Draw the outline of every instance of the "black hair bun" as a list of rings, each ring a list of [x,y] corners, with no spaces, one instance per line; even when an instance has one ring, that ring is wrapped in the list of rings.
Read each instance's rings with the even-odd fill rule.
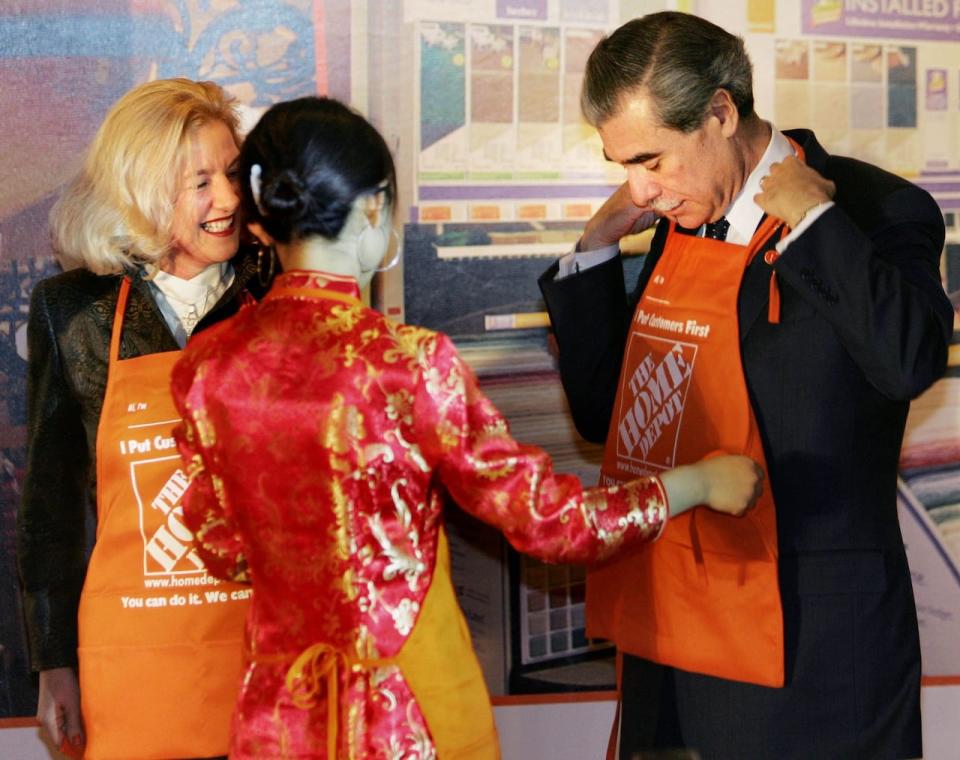
[[[310,96],[274,104],[261,118],[247,136],[241,149],[241,172],[244,183],[243,200],[248,219],[258,221],[276,241],[286,243],[316,236],[337,240],[351,216],[357,198],[377,191],[386,179],[387,201],[392,204],[396,191],[395,167],[388,147],[379,132],[362,116],[341,102],[327,98]]]
[[[310,203],[310,197],[304,184],[294,171],[287,168],[264,186],[262,194],[261,203],[269,216],[294,220],[302,218]]]

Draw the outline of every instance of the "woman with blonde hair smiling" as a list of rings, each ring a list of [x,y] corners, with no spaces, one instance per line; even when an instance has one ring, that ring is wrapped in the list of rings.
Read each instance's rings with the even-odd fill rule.
[[[187,484],[170,435],[178,416],[168,393],[171,367],[192,334],[233,314],[262,290],[252,249],[241,245],[236,162],[239,154],[238,117],[231,97],[213,83],[170,78],[134,87],[111,108],[92,142],[80,171],[67,185],[50,215],[54,246],[66,272],[38,283],[32,295],[28,329],[28,462],[18,523],[18,553],[32,665],[41,674],[38,718],[55,743],[76,754],[85,743],[87,758],[134,758],[207,757],[226,753],[229,708],[240,671],[241,632],[248,591],[208,577],[182,519],[180,497]]]

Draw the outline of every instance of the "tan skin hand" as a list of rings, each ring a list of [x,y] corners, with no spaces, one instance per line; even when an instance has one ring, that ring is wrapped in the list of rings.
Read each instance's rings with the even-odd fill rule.
[[[668,496],[671,516],[676,516],[694,506],[703,504],[715,510],[732,515],[741,515],[756,503],[762,492],[763,470],[755,461],[743,455],[721,455],[665,471],[660,477]]]
[[[80,707],[80,697],[78,679],[74,668],[64,667],[41,671],[39,678],[39,694],[37,718],[45,732],[56,746],[60,746],[63,739],[75,747],[81,746],[85,740]]]
[[[754,200],[766,213],[783,221],[791,228],[795,228],[807,212],[819,204],[832,200],[836,192],[836,185],[792,155],[780,162],[772,164],[769,174],[760,181],[761,192],[754,196]]]
[[[741,515],[755,504],[762,492],[763,480],[763,471],[757,463],[745,456],[721,456],[703,460],[696,465],[701,468],[706,490],[704,503],[715,510],[733,515]]]
[[[611,195],[586,224],[580,243],[580,250],[587,251],[594,250],[618,243],[623,237],[640,232],[653,226],[660,217],[651,209],[636,206],[631,199],[628,183],[624,183]]]

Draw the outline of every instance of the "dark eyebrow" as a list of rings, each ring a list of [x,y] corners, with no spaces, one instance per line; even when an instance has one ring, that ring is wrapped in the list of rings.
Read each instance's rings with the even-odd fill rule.
[[[608,156],[604,148],[603,155],[606,160],[624,165],[642,164],[659,157],[660,153],[656,152],[640,153],[632,157],[620,162],[616,161]]]

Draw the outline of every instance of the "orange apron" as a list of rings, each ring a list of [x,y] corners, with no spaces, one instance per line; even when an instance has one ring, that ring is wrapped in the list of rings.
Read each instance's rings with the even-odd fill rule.
[[[743,375],[737,315],[738,292],[747,265],[776,231],[779,220],[767,217],[747,247],[678,233],[672,225],[661,257],[653,271],[632,320],[601,473],[603,483],[614,483],[694,462],[717,451],[749,455],[767,470],[762,444]],[[740,519],[698,507],[670,520],[659,539],[618,561],[590,571],[587,582],[587,635],[614,640],[621,651],[694,672],[770,686],[784,685],[783,627],[778,582],[775,508],[768,482],[757,505]]]
[[[188,484],[171,431],[180,420],[169,391],[171,369],[180,355],[179,350],[119,360],[120,337],[131,283],[126,277],[121,284],[112,330],[106,391],[97,434],[97,539],[89,564],[79,608],[79,649],[81,706],[87,734],[86,758],[193,758],[226,754],[230,716],[241,677],[243,624],[251,591],[245,586],[218,581],[207,574],[192,544],[192,535],[183,523],[181,499]]]

